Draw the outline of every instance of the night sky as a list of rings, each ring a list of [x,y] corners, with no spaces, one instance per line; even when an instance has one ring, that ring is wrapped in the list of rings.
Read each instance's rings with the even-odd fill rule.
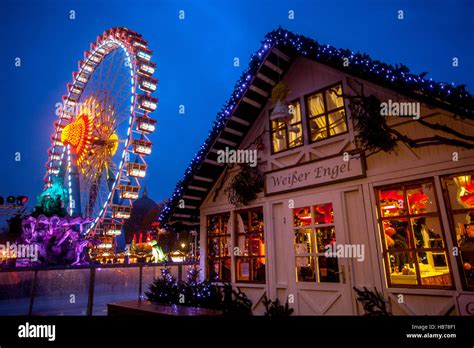
[[[280,25],[296,33],[305,35],[325,44],[367,53],[373,58],[392,64],[403,63],[414,73],[427,71],[434,80],[466,85],[471,94],[474,89],[474,54],[472,20],[474,16],[474,1],[334,1],[258,0],[244,1],[168,0],[142,1],[55,1],[51,0],[33,1],[1,0],[0,5],[0,61],[1,133],[2,145],[0,149],[1,165],[0,196],[25,194],[30,197],[30,208],[42,189],[48,150],[55,119],[55,104],[60,102],[79,60],[97,36],[110,27],[125,26],[142,34],[154,52],[153,61],[157,63],[158,90],[153,94],[159,98],[159,107],[152,115],[158,120],[157,130],[151,137],[154,143],[154,151],[148,159],[149,168],[143,184],[147,185],[150,197],[157,201],[167,199],[192,158],[206,137],[216,115],[230,95],[234,85],[249,62],[250,55],[258,49],[265,34]],[[397,10],[404,10],[404,20],[397,20]],[[453,68],[452,57],[459,57],[459,67]],[[69,20],[69,10],[76,11],[76,20]],[[288,10],[295,10],[295,20],[288,19]],[[21,57],[22,67],[15,67],[15,57]],[[179,10],[185,10],[185,21],[178,18]],[[240,67],[233,67],[234,57],[240,58]],[[185,105],[186,114],[179,114],[179,104]],[[15,152],[21,152],[21,162],[15,162]]]

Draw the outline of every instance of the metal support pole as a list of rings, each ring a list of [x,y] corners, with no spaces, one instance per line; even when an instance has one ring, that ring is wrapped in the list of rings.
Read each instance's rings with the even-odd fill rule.
[[[95,267],[93,267],[91,268],[90,277],[89,288],[88,299],[87,312],[87,316],[92,316],[93,306],[94,297],[95,277]]]
[[[34,303],[35,296],[36,290],[37,276],[38,270],[35,270],[34,272],[34,276],[33,281],[31,293],[29,306],[28,315],[31,316],[32,314]]]
[[[144,266],[140,265],[139,270],[139,286],[138,301],[141,301],[142,285],[143,271],[142,267]]]

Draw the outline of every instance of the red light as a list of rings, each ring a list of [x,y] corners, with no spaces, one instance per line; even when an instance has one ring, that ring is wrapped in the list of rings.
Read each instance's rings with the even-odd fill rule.
[[[25,196],[18,196],[17,199],[17,204],[20,205],[24,205],[28,200],[29,199]]]

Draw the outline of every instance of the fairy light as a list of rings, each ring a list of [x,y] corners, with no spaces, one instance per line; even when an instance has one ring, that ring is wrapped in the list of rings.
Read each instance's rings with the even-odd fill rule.
[[[457,105],[460,112],[474,117],[474,101],[472,96],[466,92],[463,86],[454,87],[454,83],[450,85],[435,82],[431,79],[426,81],[423,74],[417,75],[410,73],[408,68],[402,65],[392,66],[372,59],[365,54],[355,53],[346,49],[337,49],[329,45],[322,45],[311,39],[293,33],[282,28],[280,28],[267,34],[261,47],[251,58],[248,69],[244,72],[237,83],[231,96],[217,116],[212,128],[203,144],[194,156],[180,181],[179,180],[172,195],[159,217],[158,221],[163,224],[177,205],[182,196],[187,183],[191,180],[203,161],[206,154],[228,121],[240,99],[246,92],[251,84],[249,82],[256,74],[270,49],[276,45],[285,46],[299,55],[330,66],[335,66],[340,69],[383,85],[389,86],[399,90],[408,87],[413,91],[420,91],[433,98],[443,100],[453,105]],[[344,63],[346,58],[350,62],[347,67]],[[402,82],[406,86],[401,86]]]

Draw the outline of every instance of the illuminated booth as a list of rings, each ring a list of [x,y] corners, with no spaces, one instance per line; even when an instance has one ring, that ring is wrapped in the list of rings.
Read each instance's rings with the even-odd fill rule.
[[[253,303],[255,313],[264,313],[263,296],[289,303],[297,315],[364,315],[353,288],[365,288],[381,290],[394,315],[474,315],[474,144],[471,136],[474,132],[474,98],[461,88],[424,79],[404,69],[387,65],[347,50],[338,50],[279,28],[268,34],[261,48],[255,55],[213,128],[160,217],[163,224],[199,230],[201,263],[204,277],[218,283],[229,282],[243,290]],[[251,201],[240,205],[231,203],[230,189],[242,176],[246,172],[245,163],[222,161],[218,154],[232,150],[257,151],[262,188]],[[382,111],[385,105],[399,105],[399,109],[382,118]],[[377,127],[377,121],[385,132],[379,138],[367,132]],[[403,115],[402,108],[412,113]]]

